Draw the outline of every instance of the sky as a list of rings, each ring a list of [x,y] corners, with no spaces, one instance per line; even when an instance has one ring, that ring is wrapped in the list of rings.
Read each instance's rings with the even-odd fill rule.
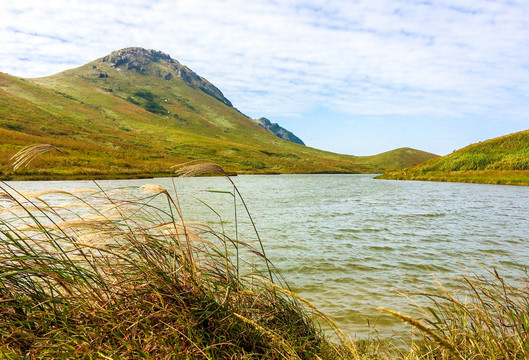
[[[529,0],[231,0],[47,0],[1,0],[0,5],[0,72],[21,77],[41,77],[77,67],[120,49],[135,46],[158,50],[168,54],[217,86],[239,111],[253,118],[265,117],[293,132],[309,146],[335,152],[354,155],[371,155],[401,147],[410,147],[443,155],[470,144],[514,132],[529,129]]]

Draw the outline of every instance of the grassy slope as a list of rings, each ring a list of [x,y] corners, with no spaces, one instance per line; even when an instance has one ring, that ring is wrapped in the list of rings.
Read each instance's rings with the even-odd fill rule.
[[[529,185],[529,130],[526,130],[471,145],[443,157],[437,158],[417,166],[397,171],[388,172],[381,178],[394,179],[471,182],[481,183],[500,184]]]
[[[166,173],[171,165],[195,159],[208,159],[220,163],[227,171],[242,173],[317,173],[321,172],[372,173],[388,168],[398,168],[401,160],[396,162],[378,161],[376,157],[358,157],[335,154],[302,146],[278,139],[234,108],[227,106],[213,97],[186,84],[176,76],[169,81],[153,74],[165,71],[164,64],[151,64],[146,75],[133,70],[118,70],[100,59],[81,67],[41,79],[21,79],[0,73],[0,136],[3,140],[0,146],[0,170],[4,177],[44,178],[140,176]],[[39,159],[29,168],[14,174],[9,170],[9,158],[22,147],[33,143],[49,143],[63,150],[65,154],[48,154]],[[405,159],[407,165],[426,160],[421,151]],[[100,73],[109,74],[108,78],[99,78]],[[154,112],[145,110],[154,103]]]
[[[437,158],[437,155],[415,149],[407,148],[401,148],[371,156],[367,156],[363,158],[364,161],[378,171],[382,172],[388,169],[398,169],[413,165],[419,164],[431,159]]]

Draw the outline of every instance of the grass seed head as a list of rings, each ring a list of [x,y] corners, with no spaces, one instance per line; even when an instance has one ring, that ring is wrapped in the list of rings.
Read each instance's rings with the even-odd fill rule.
[[[202,163],[190,164],[192,165],[182,166],[186,164],[178,165],[180,166],[175,172],[176,176],[186,177],[190,177],[208,174],[213,174],[227,176],[227,174],[221,166],[215,163],[209,162],[200,162]]]
[[[38,144],[34,145],[30,145],[25,147],[12,156],[9,160],[13,160],[13,170],[16,170],[23,166],[26,167],[28,166],[30,162],[38,156],[45,153],[53,151],[57,151],[62,153],[62,151],[52,145],[48,144]]]
[[[159,185],[153,184],[145,184],[140,187],[140,191],[145,194],[163,194],[161,193],[167,194],[167,190],[163,187]]]

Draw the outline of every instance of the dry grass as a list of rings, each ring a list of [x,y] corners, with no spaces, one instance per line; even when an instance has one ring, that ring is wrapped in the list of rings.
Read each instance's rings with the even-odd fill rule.
[[[198,160],[190,162],[173,166],[173,168],[176,168],[175,175],[183,177],[191,177],[203,175],[216,175],[227,176],[227,174],[221,166],[215,163],[204,161]]]
[[[526,273],[522,273],[515,285],[511,285],[494,268],[487,277],[474,275],[464,276],[461,281],[461,288],[457,291],[447,289],[439,284],[436,292],[425,294],[414,294],[427,299],[428,305],[421,308],[428,315],[427,320],[430,331],[435,332],[453,346],[464,359],[529,359],[529,279]],[[418,343],[417,351],[434,354],[431,358],[450,358],[443,355],[443,351],[427,338],[429,332],[423,332],[425,336],[424,341]]]
[[[0,354],[9,358],[84,358],[267,359],[357,358],[347,348],[330,344],[312,318],[311,313],[287,293],[278,293],[266,257],[260,250],[201,224],[184,222],[176,201],[165,188],[155,185],[143,186],[138,193],[81,192],[73,193],[62,191],[33,194],[22,194],[4,183],[0,188],[4,195],[0,201]],[[78,205],[74,207],[50,206],[49,197]],[[249,264],[239,255],[243,252],[258,254]],[[259,259],[266,262],[264,274],[257,269]],[[253,281],[252,274],[267,279],[267,283]],[[252,270],[249,274],[241,272],[238,267]]]

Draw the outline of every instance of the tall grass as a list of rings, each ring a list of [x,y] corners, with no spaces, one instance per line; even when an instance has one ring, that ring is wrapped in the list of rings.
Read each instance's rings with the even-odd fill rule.
[[[77,192],[53,191],[25,194],[2,182],[0,195],[0,352],[4,357],[99,358],[251,359],[258,358],[276,359],[355,358],[351,344],[337,346],[326,340],[310,309],[304,308],[288,290],[280,291],[284,287],[262,250],[202,224],[185,222],[177,198],[158,185],[143,186],[140,192],[81,191]],[[254,255],[253,259],[241,256],[243,250]],[[157,205],[162,197],[165,207]]]
[[[529,358],[529,279],[526,273],[522,273],[515,284],[511,284],[494,269],[489,271],[488,276],[468,275],[462,277],[459,290],[449,290],[440,284],[435,292],[410,294],[424,298],[426,305],[419,306],[426,316],[425,322],[420,324],[426,328],[422,332],[422,339],[414,344],[412,352],[424,355],[424,359],[525,359]]]

